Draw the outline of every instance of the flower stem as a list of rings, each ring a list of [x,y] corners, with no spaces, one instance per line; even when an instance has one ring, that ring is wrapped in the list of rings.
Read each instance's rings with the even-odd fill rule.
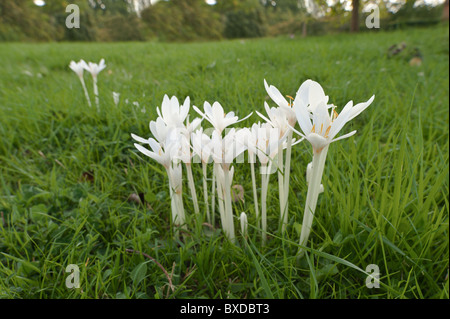
[[[217,193],[219,209],[220,217],[222,226],[225,232],[226,223],[224,207],[224,197],[223,188],[222,190],[223,183],[221,179],[220,180],[220,175],[218,171],[221,169],[220,164],[215,163],[214,166],[215,172],[215,176],[217,176],[216,183],[217,189]]]
[[[312,171],[308,185],[308,190],[306,200],[303,220],[299,243],[300,245],[305,246],[307,243],[309,237],[314,216],[318,198],[320,192],[320,188],[324,167],[325,162],[328,149],[328,145],[318,152],[313,151]],[[304,253],[304,249],[300,248],[298,254],[298,258],[302,257]]]
[[[212,189],[211,208],[211,223],[213,226],[214,228],[215,222],[215,202],[216,184],[216,164],[213,164],[212,179]]]
[[[90,107],[92,106],[91,103],[89,96],[84,80],[82,76],[80,76],[80,81],[82,85],[84,92],[86,98],[89,106]]]
[[[199,214],[199,209],[197,197],[195,187],[192,170],[192,167],[190,163],[186,163],[187,174],[188,182],[192,198],[194,207],[194,210],[195,214]]]
[[[267,166],[268,165],[263,165],[263,169],[261,177],[262,188],[261,193],[261,210],[262,238],[262,244],[264,245],[266,241],[267,237],[267,204],[266,206],[267,200],[267,196],[269,179],[270,177],[271,163]]]
[[[250,161],[251,169],[251,175],[252,179],[253,193],[255,208],[255,212],[257,223],[258,226],[259,224],[259,215],[258,198],[256,184],[256,180],[254,166],[254,160],[252,160]]]
[[[209,208],[208,199],[207,180],[207,163],[203,162],[202,163],[203,182],[203,184],[204,200],[206,208],[206,214],[208,223],[211,223],[211,218]]]
[[[283,221],[284,205],[284,182],[283,161],[283,147],[281,143],[278,147],[278,155],[277,153],[278,159],[278,177],[279,195],[280,215],[280,222]]]
[[[288,204],[289,189],[290,169],[291,158],[292,142],[293,132],[291,129],[288,134],[287,146],[286,155],[286,161],[284,171],[284,190],[283,188],[284,193],[282,215],[282,232],[284,232],[286,228],[288,221],[288,211],[289,213]]]
[[[235,243],[235,236],[233,218],[232,204],[231,193],[231,187],[230,172],[228,166],[223,167],[224,176],[225,198],[225,211],[226,227],[226,231],[227,235],[231,242]]]
[[[181,226],[185,229],[185,220],[184,209],[181,194],[181,189],[177,189],[177,184],[172,173],[172,167],[168,167],[166,171],[168,175],[169,181],[170,196],[171,200],[172,220],[173,224],[177,226]],[[177,236],[177,231],[176,234]]]
[[[97,105],[97,109],[99,112],[99,98],[98,93],[97,78],[95,75],[93,78],[93,87],[95,99],[96,107]]]

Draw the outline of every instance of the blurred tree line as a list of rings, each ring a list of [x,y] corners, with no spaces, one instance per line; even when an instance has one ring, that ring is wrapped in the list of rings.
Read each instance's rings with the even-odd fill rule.
[[[432,7],[422,4],[422,0],[215,0],[93,0],[78,0],[74,1],[58,0],[0,0],[0,41],[140,41],[154,39],[162,41],[180,41],[215,40],[225,38],[243,38],[267,36],[321,34],[335,32],[357,31],[364,28],[366,18],[371,13],[370,8],[376,5],[379,9],[382,29],[399,28],[411,25],[422,25],[436,23],[443,19],[448,21],[448,0],[444,4]],[[78,4],[80,15],[80,28],[68,29],[65,25],[66,18],[71,13],[65,10],[69,4]]]

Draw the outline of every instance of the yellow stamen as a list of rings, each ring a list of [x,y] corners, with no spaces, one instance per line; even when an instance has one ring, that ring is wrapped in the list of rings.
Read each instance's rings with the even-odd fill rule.
[[[322,133],[323,127],[323,122],[321,125],[320,132],[318,133]]]
[[[289,105],[290,107],[294,105],[293,104],[292,102],[294,99],[292,96],[288,95],[285,96],[288,97],[291,101],[291,103],[288,103],[288,107]]]
[[[338,114],[334,108],[333,110],[333,120],[337,118],[338,116]]]
[[[315,124],[314,124],[311,131],[313,133],[315,133]]]
[[[328,135],[331,129],[331,125],[329,126],[328,126],[327,130],[325,132],[325,136],[323,137],[328,138]]]

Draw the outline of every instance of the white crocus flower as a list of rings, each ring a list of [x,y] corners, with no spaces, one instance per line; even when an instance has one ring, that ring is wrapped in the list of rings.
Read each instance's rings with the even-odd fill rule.
[[[106,68],[105,60],[103,59],[101,59],[99,63],[99,64],[91,62],[88,62],[88,64],[83,66],[88,72],[90,72],[93,78],[97,78],[98,74],[104,69]]]
[[[157,107],[157,113],[169,127],[176,127],[180,128],[185,127],[184,123],[188,115],[190,107],[190,98],[187,96],[184,102],[181,106],[176,96],[172,96],[170,99],[167,95],[164,95],[163,101],[161,107],[161,109]]]
[[[209,160],[211,155],[211,150],[212,146],[211,139],[208,135],[204,133],[202,127],[191,134],[191,141],[192,147],[194,154],[198,155],[202,163],[208,163]]]
[[[280,133],[280,137],[281,137],[290,129],[289,125],[290,125],[285,111],[279,107],[278,108],[274,107],[270,108],[268,104],[264,101],[264,105],[268,118],[264,116],[264,115],[257,111],[256,112],[258,115],[268,123],[274,127],[278,128]]]
[[[202,116],[202,118],[207,120],[213,127],[216,133],[221,136],[225,128],[231,125],[235,124],[244,120],[248,118],[252,113],[240,120],[235,114],[234,112],[225,113],[222,107],[219,102],[214,102],[212,106],[209,102],[204,102],[204,112],[194,105],[193,107],[196,112]],[[212,215],[214,219],[215,201],[215,193],[213,190],[211,207],[212,207]],[[212,179],[212,188],[215,189],[216,179],[215,172],[216,174],[216,169],[214,169]]]
[[[297,120],[296,115],[293,109],[294,99],[290,96],[286,95],[290,101],[288,101],[275,86],[267,84],[266,80],[264,80],[265,89],[269,96],[280,108],[269,108],[265,102],[265,108],[270,120],[268,122],[272,124],[275,127],[279,127],[281,131],[280,137],[284,135],[287,131],[286,152],[286,156],[285,163],[283,163],[283,149],[281,145],[278,154],[278,175],[279,193],[280,215],[280,219],[282,232],[285,231],[288,221],[288,204],[289,188],[290,172],[291,156],[293,141],[292,131],[290,128],[295,125]]]
[[[141,153],[155,160],[162,165],[163,165],[166,170],[169,180],[169,184],[171,200],[172,218],[175,225],[185,227],[185,215],[182,197],[182,166],[180,162],[176,160],[176,156],[179,152],[180,148],[180,144],[177,140],[173,138],[172,134],[166,139],[164,147],[153,138],[146,139],[131,133],[132,138],[138,142],[149,145],[151,150],[148,149],[136,143],[134,145]]]
[[[286,134],[280,138],[280,132],[279,128],[273,127],[268,123],[264,123],[262,124],[258,123],[253,125],[251,129],[247,144],[248,150],[251,154],[255,154],[258,158],[260,163],[264,166],[268,165],[270,160],[273,160],[277,154],[279,150],[279,146],[282,144],[286,137]]]
[[[201,119],[197,118],[193,121],[189,123],[188,115],[190,107],[190,98],[187,97],[181,106],[176,96],[170,98],[165,94],[160,108],[157,108],[157,112],[159,116],[156,122],[152,121],[150,124],[150,129],[160,142],[162,141],[169,130],[176,130],[177,134],[182,134],[177,137],[181,137],[179,153],[176,157],[182,161],[186,165],[187,175],[195,212],[199,214],[199,210],[197,198],[193,177],[191,164],[190,135],[201,123]]]
[[[204,102],[204,112],[200,111],[197,106],[193,106],[194,110],[198,113],[209,122],[210,122],[217,132],[221,135],[224,129],[229,126],[235,124],[244,120],[248,118],[253,113],[251,113],[242,119],[240,119],[236,116],[234,112],[225,113],[223,108],[219,102],[214,102],[212,106],[209,102]]]
[[[98,75],[106,66],[104,59],[101,59],[99,63],[99,64],[94,63],[92,62],[88,62],[88,64],[84,65],[85,71],[86,70],[91,73],[91,75],[93,79],[93,84],[95,99],[97,107],[98,110],[99,108],[99,99],[98,94],[97,77]]]
[[[189,139],[191,138],[192,134],[200,125],[203,120],[203,119],[197,117],[191,122],[188,117],[186,120],[184,133],[185,136]]]
[[[134,134],[131,134],[132,138],[138,142],[149,145],[151,150],[148,149],[140,145],[141,144],[134,143],[134,145],[140,152],[156,161],[167,169],[170,167],[176,151],[175,146],[179,146],[174,143],[170,144],[163,148],[161,144],[153,138],[145,139]]]
[[[309,112],[314,112],[317,105],[322,102],[326,104],[328,103],[329,97],[325,95],[324,91],[320,84],[314,81],[310,80],[305,80],[299,88],[296,94],[295,102],[299,103],[301,102],[308,107]]]
[[[320,84],[311,80],[307,80],[301,86],[294,101],[294,108],[300,128],[303,133],[295,131],[310,142],[313,148],[313,161],[308,165],[307,172],[308,191],[306,199],[305,208],[300,239],[300,245],[306,245],[310,233],[319,193],[323,192],[323,187],[321,183],[328,148],[331,143],[351,136],[357,132],[355,131],[336,137],[345,124],[365,110],[374,101],[374,95],[366,102],[358,104],[354,106],[352,101],[348,102],[339,114],[336,111],[334,105],[328,105],[328,96],[326,96]],[[299,257],[304,253],[300,248]]]
[[[79,78],[82,85],[83,90],[89,106],[91,106],[91,102],[89,96],[84,80],[83,75],[84,70],[87,66],[86,62],[85,61],[81,59],[78,63],[74,61],[71,61],[69,65],[70,68],[76,73]]]
[[[253,156],[254,153],[258,158],[261,165],[261,210],[262,238],[264,244],[267,237],[266,233],[267,229],[267,198],[268,186],[273,160],[280,150],[280,146],[284,141],[286,134],[280,138],[280,129],[272,126],[268,123],[259,124],[259,123],[253,125],[247,136],[246,144],[248,148],[249,156]],[[255,182],[253,182],[253,186],[255,203],[257,203],[257,200]],[[252,173],[252,179],[254,180],[253,171]],[[258,216],[258,210],[257,212],[257,218]]]
[[[164,144],[168,136],[170,129],[161,117],[157,117],[156,121],[150,121],[149,126],[149,128],[151,132],[155,138],[160,144],[164,146]]]
[[[292,108],[293,104],[292,102],[293,98],[289,96],[285,96],[290,99],[290,103],[286,99],[276,87],[272,85],[268,85],[265,79],[264,81],[265,89],[269,96],[285,113],[290,126],[294,126],[296,121],[296,117],[294,112]]]
[[[230,241],[234,242],[235,238],[233,219],[231,192],[231,186],[234,169],[231,165],[235,158],[237,157],[245,151],[246,147],[242,142],[246,134],[244,130],[239,130],[231,129],[223,138],[217,130],[213,131],[211,138],[212,147],[211,148],[211,158],[213,159],[214,163],[215,176],[217,177],[217,191],[219,199],[219,209],[223,228],[226,235]]]
[[[86,63],[82,58],[78,63],[74,61],[71,61],[69,65],[70,68],[80,77],[84,76],[83,75],[84,68],[88,66],[87,65]]]
[[[307,99],[299,99],[294,101],[294,108],[299,125],[303,133],[297,132],[311,143],[315,152],[320,153],[321,150],[332,142],[349,137],[356,133],[356,130],[336,138],[336,136],[344,126],[348,122],[359,114],[373,102],[375,96],[372,96],[367,102],[361,103],[354,106],[352,101],[349,101],[342,110],[340,114],[337,113],[333,104],[330,108],[323,99],[318,103],[311,102],[307,105],[304,101]],[[314,104],[314,108],[310,106]]]
[[[241,130],[237,130],[233,128],[222,138],[217,131],[213,131],[211,138],[212,144],[211,152],[211,156],[215,163],[220,164],[228,169],[236,157],[243,153],[246,149],[246,145],[240,142],[244,137],[245,131]]]

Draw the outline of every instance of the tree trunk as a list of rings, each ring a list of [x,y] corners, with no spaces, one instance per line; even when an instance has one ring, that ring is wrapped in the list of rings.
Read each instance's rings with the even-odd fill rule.
[[[359,30],[359,8],[360,0],[352,0],[352,13],[351,26],[350,31],[353,32],[358,32]]]
[[[449,19],[449,0],[446,0],[444,4],[443,12],[442,16],[442,20],[444,21],[448,21]]]
[[[307,35],[307,20],[305,19],[304,23],[303,21],[302,30],[302,37],[306,37]]]

